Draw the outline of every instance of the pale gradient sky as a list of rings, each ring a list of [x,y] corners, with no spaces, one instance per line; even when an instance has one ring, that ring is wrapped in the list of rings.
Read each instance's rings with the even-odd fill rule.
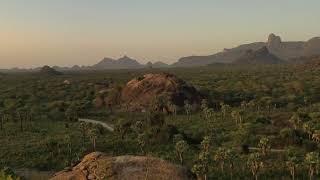
[[[83,65],[93,65],[104,57],[110,57],[117,58],[125,54],[131,57],[141,60],[142,63],[159,60],[169,63],[176,61],[179,57],[193,55],[205,55],[212,54],[223,49],[255,41],[266,41],[267,35],[272,32],[281,36],[283,40],[307,40],[315,36],[320,36],[320,0],[314,0],[185,0],[0,0],[0,68],[17,67],[32,67],[46,65],[53,65],[68,66],[76,64]]]

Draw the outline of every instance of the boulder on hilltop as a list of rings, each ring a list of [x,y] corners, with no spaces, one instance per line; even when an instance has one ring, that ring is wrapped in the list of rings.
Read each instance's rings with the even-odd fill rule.
[[[157,74],[147,74],[143,76],[134,79],[128,82],[122,89],[121,96],[121,100],[122,104],[126,106],[128,110],[133,111],[141,111],[147,109],[151,106],[157,105],[156,109],[157,111],[172,112],[170,108],[171,105],[174,105],[178,107],[183,107],[186,101],[191,104],[199,104],[201,101],[201,95],[196,89],[196,88],[188,84],[174,75],[165,73],[161,73]]]

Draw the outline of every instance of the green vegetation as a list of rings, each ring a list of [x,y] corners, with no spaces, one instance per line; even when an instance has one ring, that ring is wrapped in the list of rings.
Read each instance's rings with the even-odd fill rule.
[[[83,155],[93,151],[101,151],[114,155],[132,154],[137,155],[145,154],[162,158],[177,164],[182,164],[190,169],[200,179],[247,179],[253,177],[257,179],[299,179],[318,178],[320,131],[320,71],[299,71],[287,66],[225,67],[210,67],[186,69],[169,69],[164,71],[173,73],[194,86],[207,97],[198,107],[185,101],[185,106],[180,109],[176,107],[173,114],[163,114],[150,110],[143,113],[128,113],[119,111],[115,103],[97,107],[94,99],[104,93],[110,95],[111,102],[118,102],[119,91],[98,92],[100,84],[112,84],[120,89],[127,81],[151,71],[155,72],[160,71],[155,69],[150,70],[67,73],[57,76],[40,77],[34,74],[9,74],[0,78],[0,169],[8,166],[14,169],[27,168],[42,170],[59,170],[77,163]],[[77,122],[77,117],[94,119],[113,124],[115,128],[115,132],[110,132],[100,126]],[[66,85],[65,80],[71,82]]]

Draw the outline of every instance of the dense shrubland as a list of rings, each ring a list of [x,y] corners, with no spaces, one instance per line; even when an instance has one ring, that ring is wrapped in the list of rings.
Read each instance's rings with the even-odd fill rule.
[[[307,177],[318,177],[320,132],[320,71],[300,71],[292,67],[282,66],[260,67],[236,67],[177,69],[163,70],[173,73],[196,87],[207,99],[202,101],[199,107],[185,101],[185,106],[177,109],[177,113],[165,114],[156,112],[151,109],[144,113],[128,113],[117,111],[117,103],[97,108],[93,102],[97,96],[101,96],[97,90],[97,84],[110,84],[120,88],[129,80],[151,71],[120,71],[77,73],[66,73],[60,76],[51,76],[41,77],[31,74],[9,74],[0,78],[0,138],[0,167],[10,166],[15,169],[22,168],[34,168],[42,170],[58,170],[77,163],[83,155],[95,150],[105,152],[111,155],[136,154],[156,156],[186,166],[200,179],[228,179],[232,177],[238,179],[245,179],[249,177],[274,179],[294,177],[298,179],[307,179]],[[76,122],[78,117],[97,119],[114,125],[115,129],[114,133],[109,132],[99,126]],[[118,102],[116,92],[105,92],[114,101]],[[169,103],[160,101],[154,101],[153,107],[157,107],[161,103]]]

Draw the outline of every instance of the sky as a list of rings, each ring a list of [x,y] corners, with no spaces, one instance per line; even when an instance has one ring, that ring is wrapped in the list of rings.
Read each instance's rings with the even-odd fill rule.
[[[273,33],[281,36],[284,41],[290,41],[299,40],[304,41],[320,35],[319,10],[320,4],[319,0],[192,0],[47,0],[0,0],[0,68],[23,67],[35,67],[45,65],[71,66],[76,65],[93,65],[105,57],[117,58],[126,55],[136,59],[142,63],[160,61],[171,63],[176,61],[181,57],[192,55],[207,55],[216,53],[225,48],[230,48],[241,44],[259,41],[266,41],[268,34]]]

